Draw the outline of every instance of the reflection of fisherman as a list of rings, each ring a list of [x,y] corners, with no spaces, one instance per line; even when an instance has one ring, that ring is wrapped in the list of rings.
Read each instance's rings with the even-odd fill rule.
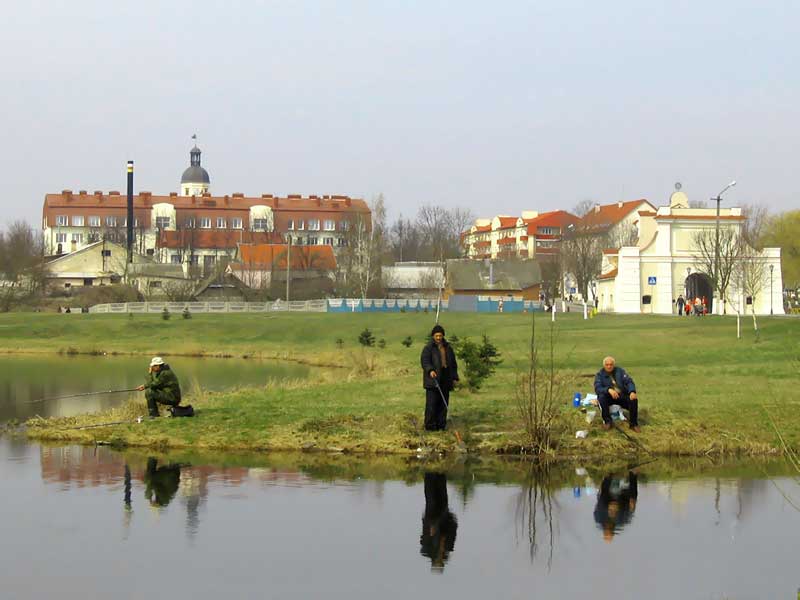
[[[156,458],[150,457],[147,462],[147,466],[144,478],[145,486],[145,496],[153,507],[164,507],[168,505],[176,494],[179,486],[180,476],[180,466],[174,464],[158,467]]]
[[[459,380],[456,358],[453,350],[444,337],[445,331],[443,326],[436,324],[431,331],[431,340],[423,349],[421,353],[421,364],[423,371],[423,386],[426,391],[425,430],[444,430],[446,425],[447,411],[447,404],[449,404],[449,393],[453,389],[454,383]]]
[[[161,357],[156,356],[151,360],[147,382],[136,389],[140,391],[146,390],[146,398],[150,417],[159,417],[158,403],[175,407],[179,405],[181,400],[181,391],[177,377],[171,369],[169,365],[165,363]]]
[[[629,471],[627,478],[616,477],[612,474],[604,478],[599,490],[594,515],[595,522],[603,530],[603,537],[606,542],[611,542],[615,534],[631,522],[636,506],[638,493],[637,476],[634,471]]]
[[[425,510],[422,521],[422,533],[420,538],[421,554],[431,559],[432,570],[442,571],[447,560],[449,553],[453,551],[458,524],[455,516],[449,509],[445,473],[424,473]]]

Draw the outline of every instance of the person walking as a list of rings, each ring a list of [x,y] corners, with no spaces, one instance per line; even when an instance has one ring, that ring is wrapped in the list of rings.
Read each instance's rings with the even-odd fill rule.
[[[603,424],[603,429],[609,430],[612,425],[612,419],[610,413],[610,404],[616,404],[629,411],[630,419],[630,429],[637,433],[641,432],[638,421],[638,396],[634,382],[624,369],[616,366],[614,357],[608,356],[603,359],[603,368],[595,375],[594,386],[601,409]]]
[[[436,324],[431,331],[431,340],[422,350],[420,359],[423,372],[423,386],[426,392],[425,421],[425,429],[431,431],[445,429],[450,392],[459,379],[455,354],[452,348],[445,338],[445,331],[443,326]]]
[[[179,382],[177,377],[168,364],[165,363],[161,357],[155,356],[150,363],[147,382],[136,389],[140,391],[144,390],[150,417],[159,417],[159,411],[158,404],[162,404],[177,407],[181,400],[181,392]]]
[[[679,316],[683,316],[683,308],[684,310],[685,301],[681,293],[678,297],[676,304],[677,306],[677,311]]]

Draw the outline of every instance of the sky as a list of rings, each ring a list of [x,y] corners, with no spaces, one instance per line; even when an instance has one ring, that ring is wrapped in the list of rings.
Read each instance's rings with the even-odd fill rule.
[[[571,1],[390,1],[182,1],[33,0],[5,5],[0,23],[0,172],[2,179],[0,226],[22,218],[38,225],[45,194],[63,190],[125,190],[125,161],[136,161],[135,189],[164,194],[177,190],[196,132],[214,194],[340,194],[371,199],[383,193],[390,217],[413,216],[422,204],[467,208],[477,217],[571,208],[584,199],[604,203],[643,198],[662,206],[678,181],[691,200],[708,200],[734,178],[739,184],[725,194],[723,205],[760,204],[776,212],[800,207],[795,174],[800,147],[800,37],[800,3],[792,1]]]

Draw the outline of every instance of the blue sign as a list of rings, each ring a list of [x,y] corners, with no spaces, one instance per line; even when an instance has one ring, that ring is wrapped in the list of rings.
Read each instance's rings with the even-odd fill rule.
[[[577,293],[577,289],[575,287],[571,287],[570,289],[569,287],[569,293],[573,294]]]
[[[649,276],[648,279],[648,285],[656,285],[657,278],[654,276]]]

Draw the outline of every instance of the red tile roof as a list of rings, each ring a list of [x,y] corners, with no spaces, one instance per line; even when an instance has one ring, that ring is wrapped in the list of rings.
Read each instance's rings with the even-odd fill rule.
[[[717,216],[713,215],[706,216],[704,215],[658,215],[654,217],[658,220],[680,220],[684,219],[701,220],[715,220]],[[722,215],[718,218],[721,220],[731,220],[736,221],[745,220],[744,215]]]
[[[500,223],[500,227],[503,228],[514,227],[519,217],[507,216],[497,216]]]
[[[628,216],[631,212],[642,204],[648,201],[644,199],[615,203],[600,206],[599,210],[594,207],[584,216],[580,220],[582,226],[605,228],[615,225]]]
[[[597,278],[602,280],[605,279],[613,279],[617,276],[618,272],[618,268],[616,268],[606,273],[602,274]]]
[[[239,250],[239,257],[237,263],[242,269],[267,267],[277,269],[286,269],[287,244],[254,244],[252,245],[240,245]],[[297,270],[334,270],[336,266],[336,261],[332,246],[326,245],[298,246],[292,245],[291,252],[291,268]]]
[[[619,250],[614,248],[606,248],[608,249],[603,249],[603,254],[610,255],[614,255],[618,254]]]
[[[578,217],[566,211],[560,210],[543,213],[532,219],[526,219],[528,234],[532,235],[536,234],[536,229],[540,227],[556,227],[563,230],[568,225],[579,221]]]

